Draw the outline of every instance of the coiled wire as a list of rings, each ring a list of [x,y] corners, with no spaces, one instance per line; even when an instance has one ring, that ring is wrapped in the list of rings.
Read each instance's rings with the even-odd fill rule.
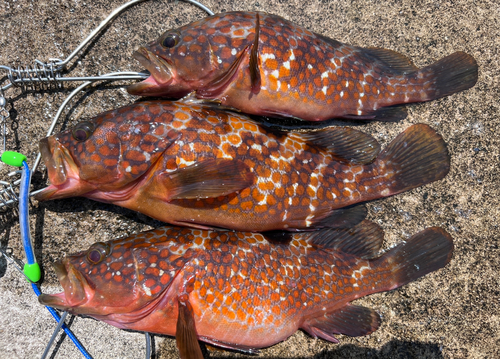
[[[7,77],[10,83],[3,87],[2,90],[5,90],[13,86],[20,88],[23,92],[29,90],[41,90],[58,88],[62,88],[62,82],[56,80],[61,77],[62,66],[61,66],[54,62],[44,63],[36,59],[32,65],[26,65],[23,67],[19,65],[17,68],[13,68],[6,66],[0,66],[0,69],[7,70]]]

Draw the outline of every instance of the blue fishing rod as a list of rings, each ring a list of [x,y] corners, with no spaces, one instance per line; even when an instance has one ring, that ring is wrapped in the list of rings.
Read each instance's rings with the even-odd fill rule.
[[[22,167],[22,172],[19,197],[19,212],[21,237],[26,257],[27,264],[25,264],[22,272],[31,284],[33,290],[37,296],[41,295],[41,291],[36,283],[41,279],[41,270],[39,265],[36,261],[30,234],[29,217],[29,192],[31,180],[31,173],[28,165],[26,161],[26,156],[16,152],[10,151],[5,151],[1,157],[1,161],[9,165],[17,167]],[[78,348],[85,358],[92,359],[91,355],[89,354],[70,329],[63,323],[68,312],[64,312],[62,317],[51,307],[45,306],[58,323],[58,324],[42,356],[42,359],[46,357],[51,346],[58,332],[62,328],[75,345]]]

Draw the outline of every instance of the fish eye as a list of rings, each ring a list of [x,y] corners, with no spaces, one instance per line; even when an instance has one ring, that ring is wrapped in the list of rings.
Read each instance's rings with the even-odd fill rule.
[[[93,133],[95,129],[95,128],[94,124],[88,121],[84,121],[79,123],[73,128],[72,135],[76,141],[81,142],[86,141]]]
[[[162,42],[162,46],[166,48],[171,48],[175,46],[179,43],[180,39],[180,35],[178,33],[174,32],[167,34],[165,38],[164,38]]]
[[[99,263],[109,254],[110,250],[109,245],[105,243],[101,242],[97,242],[92,245],[87,252],[87,260],[93,264],[97,264]]]

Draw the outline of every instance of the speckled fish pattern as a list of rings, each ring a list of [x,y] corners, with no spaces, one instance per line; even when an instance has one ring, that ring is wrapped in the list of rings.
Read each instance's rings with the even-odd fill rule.
[[[142,102],[104,113],[71,129],[41,141],[40,148],[47,167],[51,185],[36,196],[39,200],[79,196],[117,204],[169,223],[204,228],[219,227],[248,231],[258,231],[352,225],[362,219],[363,213],[356,209],[342,209],[357,203],[391,195],[443,178],[449,170],[449,156],[442,137],[425,124],[414,125],[400,135],[383,151],[379,153],[376,141],[369,136],[349,128],[329,129],[311,134],[274,132],[243,115],[208,106],[181,102],[154,101]],[[332,145],[330,138],[342,138],[346,135],[346,144]],[[357,159],[369,163],[356,163],[346,159],[352,151]],[[344,160],[337,159],[336,150]]]
[[[129,87],[129,92],[135,95],[181,97],[194,90],[198,98],[216,99],[226,106],[233,107],[250,114],[292,117],[310,121],[319,121],[337,117],[356,119],[398,120],[406,116],[402,108],[386,108],[394,105],[431,100],[473,87],[477,80],[477,65],[473,57],[462,52],[457,52],[429,66],[419,69],[406,57],[391,50],[351,46],[312,32],[281,17],[260,12],[227,12],[208,17],[176,29],[168,30],[158,39],[139,49],[134,55],[151,73],[151,78]]]
[[[444,230],[435,227],[424,230],[381,256],[378,255],[383,239],[383,233],[377,225],[368,221],[363,221],[352,229],[329,229],[312,232],[285,233],[279,242],[261,234],[230,231],[209,231],[185,228],[163,227],[123,239],[93,244],[88,250],[67,257],[55,267],[65,291],[61,294],[40,296],[39,302],[77,314],[88,315],[121,328],[175,336],[180,300],[189,305],[197,339],[220,346],[250,352],[254,349],[269,346],[287,338],[300,328],[317,337],[336,342],[334,334],[365,335],[377,329],[382,319],[374,310],[349,304],[353,300],[372,293],[394,289],[444,266],[449,262],[453,249],[452,239]]]

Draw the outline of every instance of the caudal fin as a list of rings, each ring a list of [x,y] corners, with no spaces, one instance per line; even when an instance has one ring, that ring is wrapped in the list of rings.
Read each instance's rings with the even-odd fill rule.
[[[462,52],[456,52],[420,70],[422,73],[429,72],[433,73],[435,80],[435,92],[430,94],[431,98],[429,100],[440,98],[465,90],[472,87],[476,84],[478,77],[478,66],[476,61],[472,56]]]
[[[410,127],[398,136],[385,148],[376,161],[375,164],[380,167],[380,172],[385,173],[388,181],[389,193],[384,193],[384,196],[400,193],[444,178],[449,171],[450,167],[450,157],[444,141],[440,135],[435,132],[432,128],[424,124],[418,124]]]
[[[395,289],[443,267],[447,265],[451,259],[454,247],[452,238],[444,229],[437,227],[430,227],[418,233],[405,242],[392,249],[379,259],[387,265],[392,273],[392,280],[388,283],[388,287],[380,289],[383,291]],[[385,265],[381,264],[382,268]]]

